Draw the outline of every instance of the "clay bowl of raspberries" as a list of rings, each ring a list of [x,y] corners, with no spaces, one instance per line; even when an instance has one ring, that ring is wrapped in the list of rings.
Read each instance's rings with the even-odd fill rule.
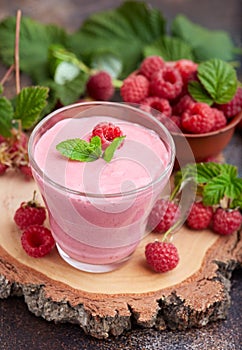
[[[166,61],[160,56],[149,56],[142,61],[138,69],[125,79],[120,89],[120,94],[124,102],[137,104],[147,112],[151,113],[167,127],[173,136],[176,146],[177,158],[184,164],[190,161],[184,147],[184,137],[186,138],[196,162],[205,161],[216,158],[229,143],[242,118],[242,88],[238,82],[236,72],[230,64],[218,59],[212,59],[199,64],[187,59],[182,59],[170,62]]]

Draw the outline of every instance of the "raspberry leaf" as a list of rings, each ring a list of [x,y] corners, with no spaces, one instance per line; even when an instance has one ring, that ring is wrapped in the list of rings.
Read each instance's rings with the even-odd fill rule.
[[[7,137],[11,136],[11,132],[10,131],[12,127],[12,120],[14,115],[14,111],[11,103],[8,99],[4,97],[0,97],[0,135]]]
[[[199,163],[196,165],[197,169],[197,183],[200,184],[206,183],[208,182],[217,176],[221,174],[223,168],[222,168],[221,164],[211,162],[209,163]]]
[[[172,31],[172,35],[177,37],[183,40],[189,44],[193,49],[197,62],[205,61],[213,57],[218,57],[223,60],[228,61],[233,61],[235,58],[235,48],[232,40],[230,36],[227,32],[223,31],[214,30],[210,30],[194,23],[187,18],[186,16],[182,15],[177,15],[173,21],[171,27]]]
[[[36,123],[40,117],[42,111],[47,103],[47,99],[49,90],[50,89],[46,87],[35,86],[23,88],[16,98],[15,119],[20,120],[24,129],[28,129]]]
[[[106,162],[110,162],[114,155],[114,153],[119,146],[120,146],[123,141],[125,137],[126,136],[122,136],[120,137],[116,137],[112,142],[106,149],[103,154],[103,158]]]
[[[61,154],[70,159],[73,160],[84,162],[91,162],[97,160],[101,155],[101,139],[97,136],[95,136],[88,142],[84,140],[78,138],[74,139],[70,139],[62,142],[57,145],[56,148]]]
[[[226,188],[230,180],[229,176],[226,174],[221,174],[216,177],[208,182],[204,188],[203,193],[203,203],[206,205],[214,205],[219,204],[221,199],[225,196]]]
[[[187,59],[194,60],[194,56],[192,52],[192,48],[186,42],[181,40],[181,39],[176,38],[167,36],[163,36],[156,40],[150,45],[144,47],[144,56],[146,57],[150,56],[155,55],[161,56],[164,60],[169,61],[174,61],[178,60],[182,58]]]
[[[70,37],[68,45],[75,54],[90,64],[90,61],[96,52],[105,51],[112,53],[117,56],[122,61],[123,69],[120,78],[125,78],[130,73],[137,68],[137,64],[142,56],[143,47],[151,43],[165,33],[165,20],[159,10],[150,8],[147,4],[142,2],[130,1],[126,1],[116,9],[93,14],[84,22],[79,31]]]
[[[235,69],[228,63],[219,59],[214,58],[207,61],[201,63],[198,67],[198,77],[202,85],[212,98],[214,102],[220,104],[224,104],[230,101],[234,96],[236,92],[238,83],[237,82],[237,77]]]
[[[188,90],[192,97],[197,101],[207,103],[208,105],[212,105],[213,103],[213,99],[203,87],[200,82],[196,81],[190,81],[188,84]]]

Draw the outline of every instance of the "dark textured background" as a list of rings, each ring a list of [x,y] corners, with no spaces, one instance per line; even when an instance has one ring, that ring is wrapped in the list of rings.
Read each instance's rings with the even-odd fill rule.
[[[44,349],[53,350],[61,349],[76,350],[92,350],[96,349],[105,350],[175,350],[179,349],[189,350],[237,350],[242,349],[241,326],[242,300],[241,281],[242,273],[241,269],[234,272],[232,280],[231,297],[231,306],[226,320],[213,323],[203,328],[178,332],[166,331],[160,332],[153,330],[133,330],[116,339],[96,340],[85,335],[78,326],[67,324],[55,325],[33,315],[28,311],[23,298],[9,298],[5,300],[0,300],[0,350]],[[122,1],[102,0],[18,0],[0,0],[0,20],[9,15],[15,15],[17,9],[21,9],[23,14],[45,22],[58,24],[67,28],[71,31],[77,29],[83,20],[92,13],[118,6]],[[242,21],[241,0],[157,0],[146,2],[160,9],[169,22],[178,12],[186,15],[192,20],[211,29],[224,29],[230,33],[236,45],[241,47],[242,34],[241,29]],[[242,175],[242,134],[237,132],[224,153],[227,161],[238,166]],[[4,70],[0,67],[0,72]]]

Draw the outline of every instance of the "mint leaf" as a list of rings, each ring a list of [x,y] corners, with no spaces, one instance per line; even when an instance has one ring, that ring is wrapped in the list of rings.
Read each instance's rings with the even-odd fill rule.
[[[46,87],[35,86],[33,87],[29,87],[23,88],[16,98],[16,106],[14,118],[20,120],[24,129],[28,129],[34,125],[38,120],[40,118],[41,112],[46,105],[47,101],[48,93],[49,89]]]
[[[96,136],[91,139],[90,143],[84,140],[78,138],[74,139],[67,140],[60,143],[56,146],[56,148],[61,154],[70,159],[73,160],[84,162],[91,162],[97,160],[101,155],[101,141],[100,137]]]
[[[118,137],[114,138],[114,139],[111,144],[107,147],[105,151],[104,150],[103,158],[106,162],[110,162],[112,159],[114,155],[114,153],[119,146],[120,146],[123,141],[125,137],[126,136],[121,136],[123,137]]]
[[[194,55],[193,55],[191,47],[185,42],[177,38],[167,36],[163,36],[156,40],[150,45],[145,46],[144,49],[144,55],[145,57],[155,55],[161,56],[164,60],[169,61],[175,61],[181,59],[187,59],[194,60]]]
[[[11,135],[12,121],[14,114],[14,112],[13,107],[11,103],[8,99],[4,97],[0,97],[0,135],[4,136],[5,137],[10,137]]]
[[[187,18],[186,16],[182,15],[178,15],[173,21],[171,25],[171,30],[173,35],[183,40],[189,44],[193,48],[193,52],[195,56],[197,62],[205,61],[211,58],[219,58],[226,61],[233,61],[235,58],[235,49],[236,49],[230,36],[227,32],[220,30],[210,30],[194,23]]]
[[[199,81],[190,81],[188,84],[188,90],[193,99],[197,101],[207,103],[208,105],[212,105],[213,104],[213,100],[206,90],[204,88]]]
[[[237,88],[237,78],[235,69],[229,64],[219,59],[211,59],[202,63],[198,67],[198,77],[201,83],[206,90],[213,99],[213,101],[219,104],[223,104],[228,102],[232,99],[236,92]]]

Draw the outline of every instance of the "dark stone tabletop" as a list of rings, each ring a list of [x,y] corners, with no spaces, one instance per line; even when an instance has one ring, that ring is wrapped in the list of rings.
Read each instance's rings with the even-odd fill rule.
[[[203,328],[183,331],[164,331],[160,332],[150,329],[139,329],[128,332],[117,338],[111,338],[107,340],[97,340],[85,335],[78,326],[69,324],[55,324],[36,317],[29,312],[23,298],[12,297],[4,300],[0,300],[0,350],[44,349],[57,350],[61,349],[76,350],[92,350],[96,349],[105,350],[116,350],[120,349],[127,350],[174,350],[179,349],[190,350],[237,350],[242,349],[241,327],[242,323],[241,317],[242,311],[242,294],[241,285],[242,269],[234,271],[231,283],[231,306],[226,320],[212,323]],[[51,22],[73,30],[77,29],[85,18],[94,12],[105,10],[118,6],[122,1],[118,0],[40,0],[0,0],[0,20],[9,15],[15,15],[17,9],[21,9],[23,14],[47,23]],[[152,6],[160,9],[168,20],[173,18],[177,13],[183,13],[195,22],[211,29],[224,29],[230,33],[236,45],[241,47],[241,9],[242,5],[241,0],[205,0],[201,1],[181,0],[147,0]],[[241,176],[242,172],[242,137],[241,132],[237,132],[224,152],[225,157],[228,162],[237,165]]]

